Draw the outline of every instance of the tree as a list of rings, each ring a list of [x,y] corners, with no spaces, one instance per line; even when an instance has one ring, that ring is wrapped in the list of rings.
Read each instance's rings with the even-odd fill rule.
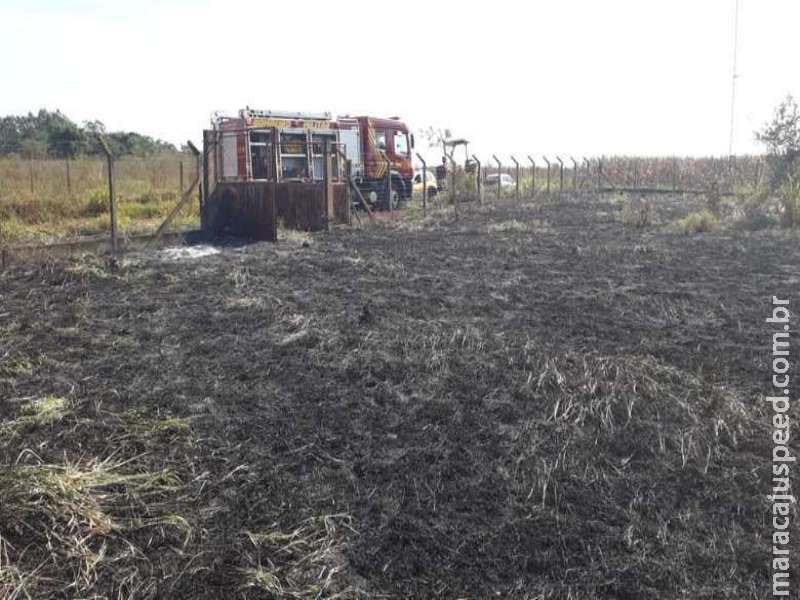
[[[22,141],[20,145],[20,152],[23,157],[27,159],[38,159],[46,157],[47,153],[47,143],[35,138],[29,138]]]
[[[421,136],[427,140],[429,148],[442,148],[443,153],[445,153],[444,145],[446,141],[452,138],[452,134],[450,130],[446,128],[437,128],[430,126],[426,129],[421,129],[420,132]]]
[[[48,127],[47,134],[48,153],[53,156],[60,158],[70,159],[75,157],[81,149],[84,139],[83,133],[74,123],[68,122],[53,124]]]
[[[790,226],[794,226],[800,223],[800,109],[790,94],[776,109],[772,121],[765,125],[764,129],[757,133],[757,139],[766,145],[769,170],[768,184],[770,192],[777,195],[781,205],[784,223]]]

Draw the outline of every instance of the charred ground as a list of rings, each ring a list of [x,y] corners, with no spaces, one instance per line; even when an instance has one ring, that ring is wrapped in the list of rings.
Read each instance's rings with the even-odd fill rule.
[[[0,594],[5,597],[296,598],[762,598],[769,585],[769,419],[759,395],[769,388],[769,331],[763,323],[773,293],[795,298],[800,290],[798,237],[786,232],[677,234],[664,224],[690,210],[690,199],[654,198],[656,225],[635,231],[620,224],[620,202],[576,197],[559,203],[464,207],[457,223],[449,213],[417,214],[362,230],[342,230],[300,241],[222,248],[218,254],[172,261],[163,255],[133,255],[114,260],[90,258],[16,267],[0,273],[0,461]]]

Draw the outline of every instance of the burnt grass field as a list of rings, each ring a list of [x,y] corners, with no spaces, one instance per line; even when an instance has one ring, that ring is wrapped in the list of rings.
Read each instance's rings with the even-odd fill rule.
[[[619,201],[575,197],[560,202],[463,206],[457,222],[450,212],[412,213],[376,225],[268,244],[222,245],[215,254],[191,258],[158,253],[64,259],[12,266],[0,276],[0,598],[291,598],[762,599],[771,592],[771,416],[762,394],[771,391],[771,328],[765,322],[773,293],[795,300],[800,293],[800,247],[797,236],[784,230],[679,234],[666,225],[692,209],[693,199],[653,197],[655,224],[639,230],[622,226]]]

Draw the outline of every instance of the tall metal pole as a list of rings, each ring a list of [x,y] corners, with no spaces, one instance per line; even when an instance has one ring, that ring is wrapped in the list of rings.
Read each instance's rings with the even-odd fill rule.
[[[117,207],[114,182],[114,164],[113,155],[106,141],[103,137],[98,136],[101,147],[106,156],[107,161],[108,177],[109,199],[110,230],[112,252],[117,252],[118,248],[117,229]]]
[[[451,163],[452,175],[451,179],[452,183],[452,201],[454,209],[454,217],[457,221],[459,217],[458,206],[459,202],[457,193],[456,192],[456,170],[457,166],[454,160],[451,155],[447,157]]]
[[[519,163],[513,155],[511,155],[511,159],[515,165],[515,181],[516,185],[515,190],[515,200],[518,202],[520,199],[520,167]]]
[[[496,162],[498,167],[497,176],[497,197],[499,201],[501,194],[501,189],[502,169],[502,165],[500,160],[493,154],[493,158]]]
[[[550,193],[550,182],[551,164],[548,158],[544,156],[543,155],[543,160],[544,160],[547,166],[546,179],[546,191],[549,196]]]
[[[478,203],[482,204],[481,182],[482,172],[482,165],[480,160],[473,154],[472,157],[477,164],[476,179],[476,188],[478,199]]]
[[[588,178],[589,184],[591,187],[591,163],[588,158],[584,157],[583,158],[583,163],[585,164],[586,168],[586,174],[584,178],[584,179]],[[582,182],[582,186],[583,188],[583,184]]]
[[[427,166],[426,162],[422,156],[418,153],[416,153],[417,159],[421,162],[423,169],[422,175],[423,191],[423,213],[426,214],[427,190]]]
[[[564,164],[562,160],[559,156],[556,156],[556,160],[559,162],[560,168],[560,186],[559,193],[560,197],[563,193],[564,181]]]
[[[570,159],[573,165],[572,181],[572,185],[573,191],[576,191],[577,187],[577,176],[578,166],[577,162],[574,157],[570,157]]]
[[[331,177],[330,168],[330,157],[329,140],[325,138],[323,146],[323,197],[325,208],[325,217],[326,219],[325,226],[328,231],[332,230],[333,217],[332,202],[333,204],[332,191],[330,184]]]
[[[735,113],[736,83],[738,76],[737,72],[738,58],[738,35],[739,13],[739,0],[735,0],[734,38],[733,55],[732,80],[731,99],[730,127],[729,144],[728,156],[733,156]]]
[[[536,167],[536,163],[534,159],[529,155],[527,155],[528,160],[532,163],[531,173],[532,177],[531,190],[531,198],[535,197],[535,181]]]

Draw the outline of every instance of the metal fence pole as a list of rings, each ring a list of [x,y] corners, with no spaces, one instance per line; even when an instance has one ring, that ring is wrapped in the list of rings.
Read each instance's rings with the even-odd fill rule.
[[[536,164],[535,160],[529,155],[527,155],[528,160],[532,163],[531,173],[532,177],[531,188],[531,198],[535,198],[535,184]]]
[[[209,174],[209,156],[212,137],[213,133],[209,131],[203,131],[203,138],[202,167],[202,180],[200,192],[200,214],[201,230],[207,234],[207,211],[210,179]]]
[[[482,166],[481,162],[473,153],[472,158],[477,163],[476,178],[476,185],[477,199],[479,204],[482,204],[482,192],[481,188]]]
[[[559,156],[556,156],[557,161],[559,162],[560,168],[560,183],[559,196],[563,195],[564,173],[564,164],[562,160]]]
[[[570,156],[570,159],[573,165],[573,172],[572,176],[573,184],[572,186],[573,192],[577,190],[577,173],[578,165],[574,157]]]
[[[72,190],[71,184],[70,167],[70,161],[68,156],[65,161],[66,165],[66,178],[67,188],[68,194],[71,194]]]
[[[459,217],[458,206],[459,205],[458,196],[456,192],[456,170],[457,166],[455,162],[451,156],[447,156],[447,158],[450,162],[452,171],[451,181],[452,193],[452,201],[454,209],[454,217],[457,221]]]
[[[184,165],[182,159],[179,163],[179,189],[182,193],[184,186]]]
[[[546,176],[546,192],[549,196],[551,190],[550,186],[551,178],[551,163],[547,157],[543,156],[543,160],[545,161],[547,167]]]
[[[597,195],[600,191],[603,166],[602,158],[598,158],[597,176],[596,181],[596,185],[595,189]]]
[[[423,205],[423,212],[426,213],[427,193],[427,166],[426,162],[420,154],[416,153],[417,158],[422,164],[423,169],[422,173],[423,193],[423,197],[422,201]]]
[[[583,164],[585,164],[586,174],[582,182],[581,186],[585,188],[584,181],[588,180],[589,184],[591,184],[591,163],[587,157],[583,157]]]
[[[114,181],[114,164],[113,155],[107,143],[103,137],[98,136],[101,147],[106,156],[107,162],[109,197],[109,206],[110,222],[111,232],[110,230],[112,252],[116,253],[118,251],[117,226],[117,208]]]
[[[449,160],[451,168],[451,201],[454,206],[455,207],[457,202],[456,177],[456,164],[451,156],[447,156],[448,161]],[[455,212],[456,218],[458,217],[458,212],[457,208],[455,208]]]
[[[389,212],[393,212],[391,176],[391,163],[386,154],[383,152],[382,157],[386,165],[386,188],[388,208]]]
[[[279,135],[277,127],[273,127],[271,131],[271,168],[272,172],[271,185],[271,196],[270,209],[272,214],[270,235],[273,242],[277,243],[278,239],[278,200],[278,190],[281,173]],[[217,177],[215,168],[215,178]]]
[[[511,159],[515,165],[515,180],[516,184],[515,191],[515,201],[519,202],[520,198],[519,188],[520,186],[520,167],[519,163],[513,155],[510,155]]]
[[[497,179],[497,199],[499,200],[501,196],[501,186],[502,166],[501,161],[493,154],[493,158],[496,162],[498,166]]]
[[[672,176],[672,188],[673,192],[677,192],[677,186],[678,166],[677,159],[673,158],[672,163],[673,163]]]
[[[344,160],[344,176],[346,197],[351,223],[352,225],[352,215],[354,214],[351,188],[350,187],[350,182],[352,171],[352,160],[345,157]],[[360,218],[356,212],[356,217],[359,221],[360,225]]]
[[[329,141],[326,137],[323,144],[323,201],[325,208],[325,213],[326,221],[325,226],[328,231],[332,230],[333,211],[331,209],[332,201],[330,185],[331,174],[330,171],[330,156]]]

